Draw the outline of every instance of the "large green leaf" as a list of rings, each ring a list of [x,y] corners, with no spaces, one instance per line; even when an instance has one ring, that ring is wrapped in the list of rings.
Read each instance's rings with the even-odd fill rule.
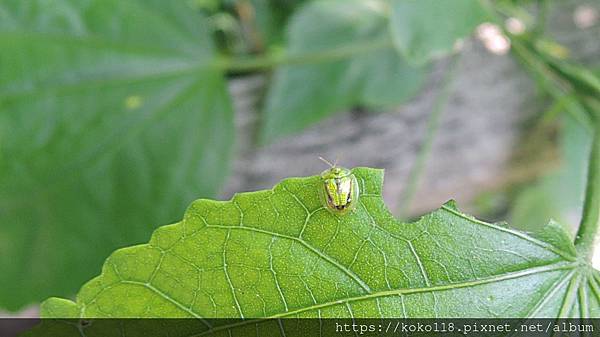
[[[478,0],[389,0],[392,7],[391,25],[393,38],[396,45],[411,62],[419,64],[426,62],[433,58],[439,57],[451,51],[457,39],[462,38],[470,34],[476,26],[485,20],[486,14]]]
[[[387,107],[397,105],[412,96],[420,86],[424,76],[423,69],[409,66],[393,47],[389,32],[387,7],[385,1],[381,0],[362,1],[358,0],[323,0],[313,2],[302,8],[291,20],[288,30],[288,43],[287,58],[294,60],[294,64],[283,66],[276,70],[265,104],[262,141],[269,141],[277,137],[297,131],[337,112],[359,105],[370,107]]]
[[[118,250],[107,259],[101,275],[83,286],[75,302],[56,298],[48,299],[42,306],[43,317],[245,317],[517,317],[600,316],[599,273],[578,257],[570,237],[553,221],[540,234],[530,235],[499,225],[486,223],[463,214],[450,203],[413,223],[398,223],[386,209],[381,196],[383,175],[381,170],[358,168],[352,171],[358,178],[361,194],[358,207],[354,212],[339,216],[332,214],[322,206],[319,196],[322,182],[319,176],[286,179],[271,190],[239,194],[229,201],[198,200],[191,205],[180,223],[162,227],[155,231],[150,243]]]
[[[211,65],[214,60],[209,34],[203,30],[204,21],[178,1],[143,0],[71,0],[35,1],[5,0],[0,3],[0,282],[0,307],[15,309],[51,295],[69,295],[100,266],[105,256],[115,248],[145,241],[153,225],[175,222],[185,208],[196,196],[212,196],[224,178],[232,140],[232,113],[222,74]]]

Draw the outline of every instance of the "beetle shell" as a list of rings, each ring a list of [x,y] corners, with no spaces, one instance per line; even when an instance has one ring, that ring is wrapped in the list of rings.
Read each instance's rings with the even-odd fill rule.
[[[321,177],[323,181],[323,202],[327,209],[336,214],[343,214],[353,210],[358,202],[359,194],[359,188],[357,180],[350,170],[342,167],[333,167],[322,172]]]

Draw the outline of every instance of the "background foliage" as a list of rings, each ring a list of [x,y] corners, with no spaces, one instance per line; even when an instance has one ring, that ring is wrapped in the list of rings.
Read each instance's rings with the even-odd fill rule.
[[[543,33],[543,14],[547,1],[531,1],[520,7],[509,1],[490,2],[471,0],[426,1],[392,0],[345,1],[227,0],[161,1],[75,0],[33,1],[7,0],[0,2],[0,258],[0,287],[0,306],[13,311],[52,295],[68,296],[95,273],[108,253],[118,247],[145,241],[153,226],[178,221],[186,206],[194,199],[214,196],[227,176],[235,134],[231,101],[225,85],[228,77],[261,71],[273,72],[263,105],[257,143],[270,143],[350,107],[391,107],[406,101],[419,90],[431,61],[453,53],[459,40],[470,35],[478,24],[488,20],[503,26],[504,17],[515,16],[534,27],[519,36],[506,31],[513,45],[514,54],[538,81],[543,93],[559,104],[558,111],[567,111],[576,128],[589,126],[597,109],[598,83],[595,73],[571,63]],[[542,201],[562,178],[551,178],[528,191],[518,193],[514,217],[521,223],[546,223],[548,216],[532,204],[551,204]],[[565,146],[583,149],[572,138],[567,136]],[[585,168],[585,159],[567,160]],[[567,168],[565,175],[578,170]]]
[[[116,1],[72,1],[5,1],[0,4],[3,17],[0,21],[0,61],[2,72],[0,83],[0,132],[3,158],[0,179],[1,263],[0,283],[13,286],[0,289],[0,303],[11,310],[52,293],[67,293],[97,269],[104,256],[116,247],[139,240],[147,235],[150,224],[157,220],[162,223],[176,219],[189,201],[198,196],[213,196],[226,176],[233,135],[232,110],[221,70],[214,66],[215,54],[204,21],[179,3],[168,4],[162,1]]]

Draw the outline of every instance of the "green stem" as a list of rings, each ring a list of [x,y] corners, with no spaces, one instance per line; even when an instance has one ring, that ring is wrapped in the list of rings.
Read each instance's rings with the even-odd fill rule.
[[[588,115],[586,108],[576,97],[575,91],[570,84],[546,64],[542,54],[539,60],[534,53],[528,48],[527,41],[522,41],[518,36],[511,36],[513,50],[515,54],[540,81],[546,91],[556,100],[564,100],[567,112],[571,113],[586,129],[593,129],[593,142],[589,158],[588,176],[583,214],[575,240],[575,244],[579,254],[589,260],[593,251],[597,232],[600,226],[600,114],[596,107],[600,105],[593,99],[588,105],[592,106]],[[492,3],[488,0],[479,0],[492,19],[496,21],[501,27],[501,22],[495,13]],[[596,88],[595,81],[588,82],[586,77],[583,82],[587,85],[591,83],[591,88]],[[568,75],[573,75],[571,69],[566,69]]]
[[[435,100],[434,106],[429,116],[425,138],[424,142],[418,152],[415,162],[409,174],[408,180],[408,184],[401,196],[398,213],[398,217],[401,219],[406,216],[417,189],[420,178],[423,173],[426,162],[430,154],[433,142],[439,126],[440,118],[449,98],[453,81],[458,72],[460,56],[462,54],[458,53],[453,55],[448,69],[442,82],[441,90]]]
[[[352,44],[330,49],[298,54],[270,54],[248,58],[231,58],[223,56],[218,60],[216,66],[225,71],[241,72],[257,70],[269,69],[279,65],[303,64],[318,63],[337,60],[374,51],[394,47],[390,38],[385,38],[376,40]]]
[[[589,159],[588,176],[585,200],[582,218],[575,240],[575,244],[580,255],[590,259],[593,251],[596,236],[600,223],[600,118],[596,118],[595,123],[594,136]]]
[[[512,40],[512,48],[513,52],[533,75],[537,77],[539,83],[548,94],[555,100],[563,100],[565,105],[565,110],[587,130],[589,130],[590,118],[585,109],[576,98],[572,88],[557,74],[547,67],[547,65],[532,53],[518,37],[511,36]]]
[[[546,64],[544,58],[537,55],[529,47],[530,41],[527,41],[527,37],[516,36],[503,29],[503,32],[511,39],[512,51],[515,56],[519,59],[527,70],[537,79],[540,86],[556,101],[563,101],[565,105],[565,111],[570,114],[576,120],[588,131],[590,131],[591,120],[586,110],[577,99],[572,86]],[[491,21],[502,28],[504,24],[496,11],[502,9],[502,5],[497,7],[489,0],[479,0],[479,2],[486,12]]]

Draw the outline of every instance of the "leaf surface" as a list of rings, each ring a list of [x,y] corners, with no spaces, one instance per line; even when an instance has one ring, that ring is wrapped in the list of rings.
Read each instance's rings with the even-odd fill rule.
[[[422,68],[409,66],[394,48],[390,38],[387,4],[381,0],[364,1],[356,0],[340,0],[326,1],[320,0],[308,4],[292,17],[288,31],[288,58],[295,60],[294,64],[282,66],[276,70],[265,102],[262,141],[270,141],[276,138],[302,129],[338,112],[357,106],[376,107],[389,107],[400,104],[412,96],[422,84],[424,73]]]
[[[358,208],[353,212],[342,216],[332,214],[321,205],[319,197],[322,182],[319,176],[286,179],[271,190],[238,194],[230,201],[198,200],[189,207],[182,222],[157,229],[148,244],[118,250],[107,259],[101,275],[83,286],[75,302],[54,298],[47,300],[42,307],[43,317],[189,317],[203,320],[198,332],[209,331],[208,318],[223,317],[265,318],[328,317],[504,317],[596,317],[600,315],[598,271],[579,259],[569,237],[560,226],[552,223],[542,232],[530,235],[499,225],[486,223],[463,214],[450,203],[412,223],[400,223],[391,216],[381,198],[383,174],[381,170],[357,168],[352,171],[358,178],[361,191]]]
[[[187,205],[198,196],[212,196],[220,184],[227,169],[233,133],[232,112],[222,73],[212,66],[214,54],[204,20],[178,1],[65,0],[45,1],[6,0],[0,3],[0,162],[0,256],[9,258],[0,258],[0,284],[13,286],[0,286],[0,307],[15,309],[51,295],[70,295],[84,281],[95,273],[107,254],[116,248],[145,241],[152,225],[175,222]]]

